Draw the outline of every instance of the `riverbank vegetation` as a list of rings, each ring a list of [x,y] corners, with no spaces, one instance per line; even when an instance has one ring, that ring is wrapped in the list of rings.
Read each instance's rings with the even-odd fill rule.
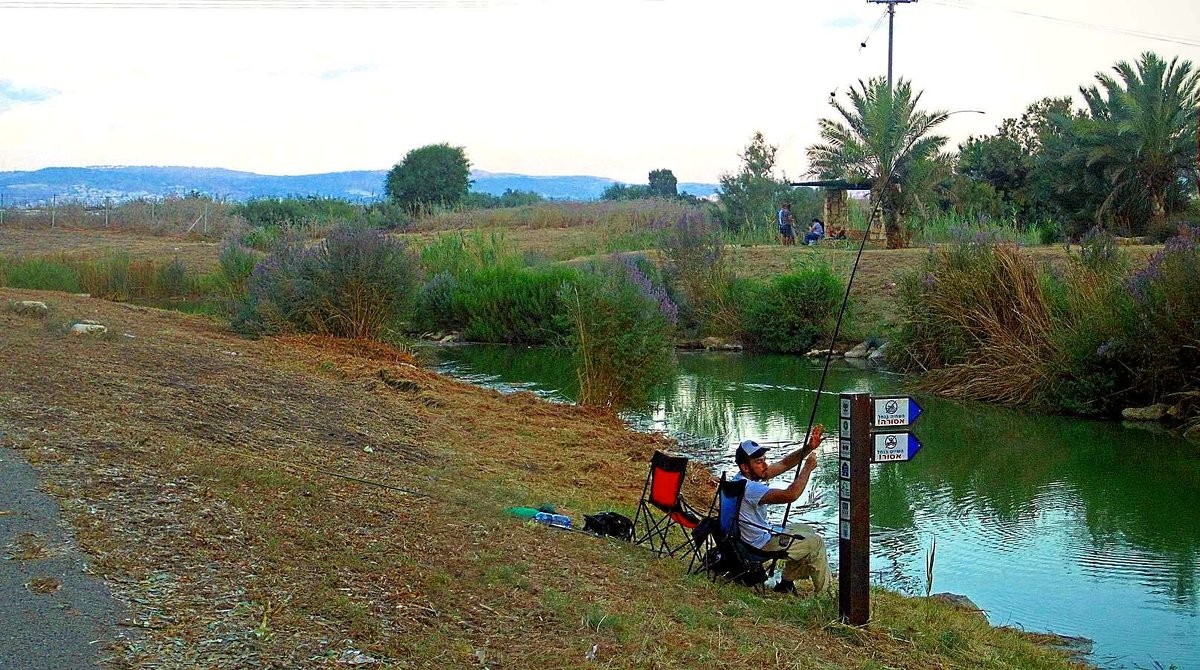
[[[1200,293],[1195,289],[1200,272],[1200,229],[1186,226],[1143,266],[1133,270],[1128,256],[1104,231],[1093,231],[1065,266],[1041,265],[1012,246],[979,236],[931,251],[920,267],[901,280],[902,324],[895,337],[891,360],[898,368],[918,373],[917,385],[936,394],[1067,413],[1111,415],[1126,407],[1165,403],[1179,420],[1200,423],[1194,396],[1200,382]]]

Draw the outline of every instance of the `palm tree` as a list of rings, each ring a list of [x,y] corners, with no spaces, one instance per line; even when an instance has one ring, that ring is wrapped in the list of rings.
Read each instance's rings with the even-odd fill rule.
[[[1075,123],[1079,145],[1071,158],[1084,161],[1088,168],[1099,171],[1107,183],[1108,192],[1096,215],[1099,219],[1130,202],[1148,204],[1151,221],[1162,223],[1168,214],[1169,195],[1197,178],[1197,124],[1195,115],[1200,97],[1200,72],[1193,69],[1192,63],[1174,58],[1168,63],[1153,52],[1144,52],[1134,66],[1123,60],[1113,67],[1120,81],[1104,73],[1095,75],[1100,85],[1080,89],[1089,110],[1089,117]]]
[[[911,82],[901,78],[892,91],[885,78],[873,78],[866,82],[861,81],[847,93],[848,106],[835,99],[830,101],[842,120],[821,119],[819,123],[822,142],[807,148],[810,172],[822,179],[869,180],[874,184],[872,191],[883,213],[889,248],[903,247],[905,242],[898,219],[907,199],[902,188],[906,173],[925,172],[917,163],[934,159],[948,140],[944,136],[928,134],[948,117],[945,111],[924,112],[916,109],[922,93],[913,91]]]

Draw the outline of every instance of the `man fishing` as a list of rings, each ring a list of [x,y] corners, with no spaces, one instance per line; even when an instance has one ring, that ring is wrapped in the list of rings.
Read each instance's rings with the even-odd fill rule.
[[[810,525],[797,522],[788,523],[786,530],[767,520],[765,505],[789,504],[797,500],[805,489],[816,466],[816,448],[820,442],[821,428],[818,424],[814,429],[808,445],[792,452],[777,462],[768,463],[766,458],[767,448],[752,440],[746,440],[740,443],[735,452],[735,461],[740,471],[733,479],[744,478],[747,482],[744,497],[738,514],[742,540],[766,552],[786,551],[787,559],[784,563],[782,578],[774,588],[775,592],[794,593],[796,579],[811,578],[815,594],[823,594],[829,589],[831,581],[830,571],[824,541]],[[803,461],[799,472],[791,484],[785,488],[773,488],[765,482],[798,466]]]

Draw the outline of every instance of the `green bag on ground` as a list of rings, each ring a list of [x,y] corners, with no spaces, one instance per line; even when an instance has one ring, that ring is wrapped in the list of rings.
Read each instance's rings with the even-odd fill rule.
[[[511,507],[504,510],[508,513],[525,520],[532,519],[540,510],[530,507]]]

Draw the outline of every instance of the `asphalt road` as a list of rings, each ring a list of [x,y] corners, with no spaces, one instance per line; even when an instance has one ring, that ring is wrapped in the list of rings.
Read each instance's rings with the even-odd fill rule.
[[[62,519],[57,500],[39,491],[35,472],[17,451],[0,447],[0,670],[72,670],[99,667],[99,659],[107,644],[121,633],[116,624],[127,615],[101,580],[87,573],[85,558],[75,546],[71,529]],[[39,594],[34,588],[49,592]]]

